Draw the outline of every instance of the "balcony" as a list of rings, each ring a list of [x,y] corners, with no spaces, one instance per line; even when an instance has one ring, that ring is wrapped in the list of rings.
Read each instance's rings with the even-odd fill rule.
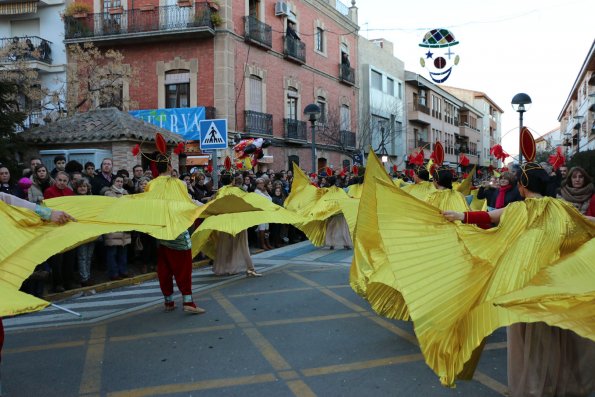
[[[25,61],[40,62],[48,65],[52,65],[52,53],[51,49],[53,43],[37,36],[14,36],[16,37],[4,38],[0,38],[0,50],[7,52],[0,60],[2,62],[15,62],[21,60]]]
[[[284,54],[286,58],[298,63],[303,64],[306,62],[306,52],[305,45],[302,41],[289,36],[284,36]]]
[[[250,134],[273,135],[273,119],[271,114],[262,113],[253,111],[245,111],[245,132]]]
[[[260,21],[256,18],[251,16],[244,16],[245,32],[245,41],[250,42],[268,49],[272,49],[272,30],[270,26]]]
[[[430,109],[426,106],[417,102],[410,102],[408,105],[408,109],[407,116],[409,121],[417,123],[423,125],[430,125],[433,119],[430,115]]]
[[[355,72],[353,67],[352,69],[349,65],[343,64],[339,64],[339,80],[343,83],[350,85],[355,85]]]
[[[207,3],[197,2],[188,7],[184,7],[177,5],[126,10],[118,9],[110,10],[110,12],[90,14],[80,17],[64,16],[65,30],[65,44],[72,43],[92,41],[97,45],[121,40],[145,42],[167,40],[173,37],[182,35],[190,37],[209,38],[214,36],[214,29],[211,19],[211,10]]]
[[[341,145],[348,148],[355,148],[356,142],[356,134],[353,132],[344,130],[340,130],[340,137]]]
[[[306,122],[293,119],[284,119],[284,123],[285,139],[289,140],[298,141],[305,143],[307,140],[307,126]]]

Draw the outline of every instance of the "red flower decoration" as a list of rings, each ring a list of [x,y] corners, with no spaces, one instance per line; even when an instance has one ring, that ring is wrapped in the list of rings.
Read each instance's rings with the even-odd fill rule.
[[[393,172],[396,173],[398,172],[398,168],[396,164],[391,168],[393,168]]]
[[[329,166],[328,168],[327,166],[326,171],[327,176],[331,176],[333,175],[333,171]]]
[[[185,146],[184,142],[180,142],[176,147],[174,150],[174,153],[177,155],[179,155],[184,152]]]
[[[549,156],[548,161],[553,167],[554,171],[555,171],[560,167],[564,165],[565,165],[565,157],[562,153],[562,149],[559,145],[556,150],[556,154],[555,154]]]
[[[461,154],[459,158],[459,163],[461,166],[465,166],[469,165],[470,161],[468,157],[463,154]]]
[[[131,151],[134,157],[135,157],[139,154],[140,150],[140,144],[136,144],[132,149]]]
[[[418,166],[423,166],[425,155],[424,157],[424,153],[423,149],[418,150],[420,151],[414,152],[408,156],[409,161],[409,165],[410,164]]]
[[[167,145],[165,140],[161,134],[160,133],[156,133],[155,140],[157,149],[160,153],[165,155],[167,151]]]
[[[352,170],[353,174],[357,176],[358,174],[358,172],[359,170],[357,165],[354,165],[352,168]]]
[[[463,179],[466,179],[467,178],[469,174],[467,173],[463,173],[462,177],[463,175]]]
[[[208,165],[207,167],[207,171],[208,173],[212,173],[213,172],[213,168],[212,165]]]
[[[495,158],[499,160],[504,161],[509,155],[508,153],[504,152],[502,146],[499,144],[495,144],[490,150],[490,154],[494,156]]]
[[[232,166],[232,162],[230,157],[228,156],[227,155],[224,161],[224,165],[225,169],[229,172],[231,170]]]

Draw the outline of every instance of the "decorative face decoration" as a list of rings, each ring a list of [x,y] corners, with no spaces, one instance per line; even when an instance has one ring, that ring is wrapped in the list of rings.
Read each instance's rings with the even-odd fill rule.
[[[420,59],[421,66],[428,69],[431,80],[435,83],[443,83],[448,79],[452,71],[453,66],[458,65],[460,58],[456,52],[457,48],[453,48],[459,43],[448,29],[433,29],[426,33],[422,41],[419,46],[423,48],[425,52]]]

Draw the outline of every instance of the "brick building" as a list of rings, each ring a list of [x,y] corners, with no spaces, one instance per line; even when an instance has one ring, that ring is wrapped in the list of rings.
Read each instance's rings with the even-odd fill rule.
[[[349,8],[334,0],[287,1],[249,0],[190,1],[184,0],[78,0],[92,7],[93,13],[65,18],[65,44],[93,41],[101,49],[114,48],[124,53],[126,63],[135,71],[137,81],[123,82],[122,93],[125,105],[140,109],[205,106],[211,110],[215,118],[227,118],[231,145],[233,136],[270,138],[273,144],[265,150],[265,168],[287,169],[293,160],[308,168],[311,160],[310,135],[303,111],[306,104],[317,103],[323,110],[321,127],[330,130],[331,121],[336,120],[336,134],[340,143],[350,141],[354,147],[358,104],[358,90],[353,69],[357,67],[357,10],[354,4]],[[333,140],[322,140],[317,147],[318,167],[332,166],[338,168],[350,157]]]

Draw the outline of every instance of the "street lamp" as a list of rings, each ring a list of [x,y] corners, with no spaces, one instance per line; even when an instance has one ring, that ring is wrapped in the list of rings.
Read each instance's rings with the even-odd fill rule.
[[[312,173],[317,173],[316,158],[315,129],[316,122],[319,118],[321,113],[320,107],[315,104],[310,104],[305,107],[304,111],[304,115],[308,116],[308,120],[310,121],[311,125],[311,130],[312,134],[311,143],[312,167]]]
[[[523,113],[529,110],[530,106],[532,103],[531,99],[528,94],[522,93],[517,93],[513,98],[511,104],[513,109],[519,113],[519,165],[522,165],[522,152],[520,143],[522,138],[521,133],[523,126]]]

